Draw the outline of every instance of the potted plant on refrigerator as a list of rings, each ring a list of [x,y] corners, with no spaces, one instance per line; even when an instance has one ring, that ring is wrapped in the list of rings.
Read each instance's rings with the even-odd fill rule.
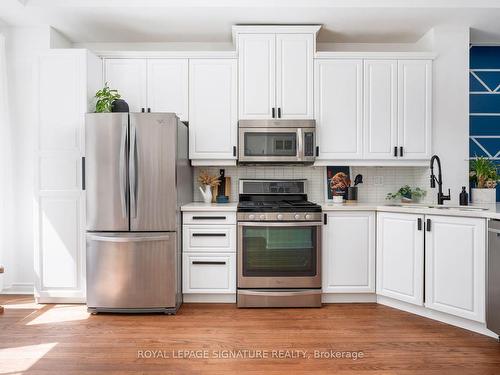
[[[104,87],[96,92],[95,96],[96,102],[96,113],[117,112],[128,112],[129,110],[128,105],[121,97],[117,90],[109,88],[107,81]]]
[[[470,171],[469,176],[472,188],[471,190],[473,203],[496,203],[496,188],[499,178],[497,165],[492,161],[484,157],[476,157],[470,161]]]

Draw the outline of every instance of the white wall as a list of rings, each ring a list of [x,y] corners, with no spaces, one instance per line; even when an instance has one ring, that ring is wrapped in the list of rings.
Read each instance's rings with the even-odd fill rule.
[[[438,55],[433,66],[433,150],[441,159],[443,170],[443,189],[451,189],[452,199],[451,204],[458,204],[458,198],[462,186],[468,186],[468,158],[469,150],[468,146],[469,124],[469,41],[470,30],[468,26],[436,26],[431,32],[433,48]],[[437,193],[436,188],[433,194]]]
[[[4,292],[32,292],[33,280],[33,189],[35,161],[34,151],[36,147],[36,117],[33,98],[34,93],[33,70],[35,60],[39,52],[50,47],[50,27],[38,27],[36,28],[10,28],[6,30],[6,47],[8,82],[8,91],[11,123],[12,151],[12,184],[14,188],[12,196],[13,212],[8,213],[9,218],[11,239],[9,248],[4,255],[6,272],[4,276]]]

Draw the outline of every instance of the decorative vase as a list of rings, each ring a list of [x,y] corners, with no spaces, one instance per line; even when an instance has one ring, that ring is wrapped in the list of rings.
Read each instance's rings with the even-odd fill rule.
[[[472,202],[476,204],[491,204],[496,203],[496,189],[494,188],[473,188],[471,189],[472,197]]]
[[[211,203],[212,201],[212,195],[211,186],[209,185],[204,185],[204,190],[200,185],[199,189],[203,197],[204,202],[207,203]]]
[[[129,107],[125,100],[121,99],[117,99],[113,101],[111,111],[114,112],[129,112]]]

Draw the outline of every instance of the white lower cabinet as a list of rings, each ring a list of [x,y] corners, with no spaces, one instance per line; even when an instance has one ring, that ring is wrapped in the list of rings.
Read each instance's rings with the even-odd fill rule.
[[[423,293],[424,279],[424,246],[423,215],[391,213],[377,213],[377,294],[418,305],[423,305],[424,299]]]
[[[220,295],[236,295],[236,215],[232,212],[184,212],[183,217],[183,295],[190,295],[189,302],[204,302],[209,301],[204,297],[199,298],[199,295],[211,296],[210,302],[228,302],[227,298],[220,298]]]
[[[485,322],[485,263],[486,241],[486,219],[477,218],[391,213],[382,212],[377,214],[377,294],[449,314],[481,323]]]
[[[326,225],[323,229],[322,271],[323,293],[375,293],[375,212],[360,211],[342,212],[326,212]]]
[[[485,219],[441,216],[430,216],[426,216],[425,265],[426,282],[425,287],[425,306],[432,309],[480,322],[485,322],[485,270],[486,226]]]
[[[209,254],[203,253],[183,253],[183,268],[184,272],[183,279],[183,293],[236,293],[236,253],[213,253]]]

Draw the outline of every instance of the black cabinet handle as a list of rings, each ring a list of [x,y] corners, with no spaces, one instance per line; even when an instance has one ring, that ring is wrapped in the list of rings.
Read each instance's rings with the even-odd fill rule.
[[[273,106],[272,111],[272,118],[275,118],[275,109]]]
[[[145,112],[145,108],[141,108],[141,112],[144,113]]]
[[[236,157],[237,153],[237,147],[235,146],[233,146],[233,156]]]
[[[324,213],[323,221],[324,225],[327,225],[328,219],[327,220],[327,215],[328,214]]]
[[[192,236],[195,237],[224,237],[227,235],[224,233],[193,233]]]
[[[281,109],[282,108],[278,107],[278,118],[281,118]]]
[[[418,224],[418,230],[421,231],[422,229],[422,219],[420,218],[419,217],[417,222]]]
[[[401,145],[400,150],[400,157],[403,157],[403,148]]]
[[[398,155],[397,145],[396,147],[395,145],[394,150],[394,157],[397,157]]]
[[[316,157],[319,157],[319,146],[316,146]]]
[[[431,230],[431,219],[427,219],[426,224],[426,231],[430,232]]]
[[[226,220],[226,216],[193,216],[192,219],[195,220]]]
[[[82,174],[81,179],[82,186],[82,190],[86,190],[86,186],[85,173],[86,166],[85,161],[85,157],[83,157],[81,158],[82,166],[81,170]]]
[[[151,108],[148,107],[147,110],[148,114],[149,113],[151,112]]]
[[[226,265],[226,262],[224,261],[192,261],[192,264],[195,265]]]

